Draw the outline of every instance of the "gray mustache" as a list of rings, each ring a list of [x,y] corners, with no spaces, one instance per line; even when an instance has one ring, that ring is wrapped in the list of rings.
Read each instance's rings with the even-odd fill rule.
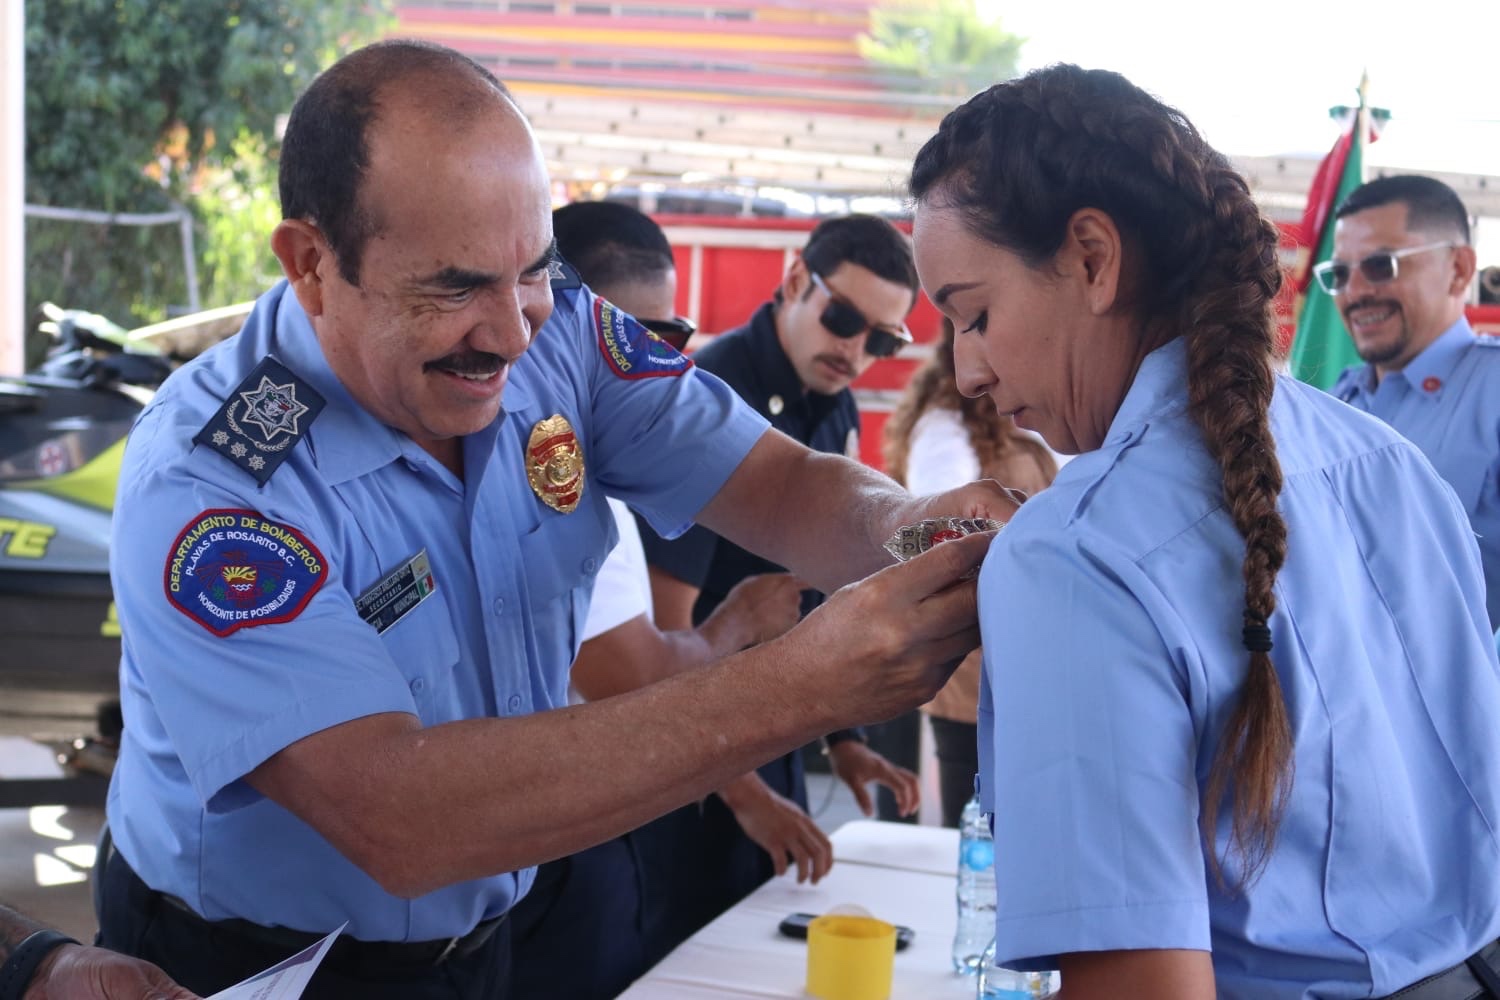
[[[496,354],[485,352],[472,352],[459,355],[452,355],[424,364],[426,370],[442,370],[460,374],[476,374],[493,372],[504,367],[506,363],[504,358]]]

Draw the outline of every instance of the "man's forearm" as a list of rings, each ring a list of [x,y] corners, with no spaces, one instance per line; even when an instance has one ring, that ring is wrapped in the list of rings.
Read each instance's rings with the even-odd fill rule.
[[[773,430],[764,435],[725,485],[700,514],[699,522],[739,545],[785,567],[827,594],[892,562],[882,545],[901,523],[903,512],[912,506],[913,498],[893,480],[863,465],[840,456],[811,451]]]
[[[274,772],[275,760],[252,776],[252,783],[308,821],[392,893],[411,897],[455,882],[521,868],[589,847],[707,794],[734,777],[817,736],[837,721],[785,665],[789,657],[773,643],[669,681],[593,704],[506,720],[469,720],[429,728],[377,729],[405,716],[371,717],[310,737],[279,755],[298,767],[281,778]]]

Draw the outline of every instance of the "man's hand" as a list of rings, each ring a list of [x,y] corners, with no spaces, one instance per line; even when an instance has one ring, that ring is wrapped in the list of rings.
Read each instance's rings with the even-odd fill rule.
[[[810,880],[815,884],[827,873],[833,863],[831,842],[818,826],[797,804],[775,792],[753,771],[731,782],[718,792],[747,836],[770,855],[775,873],[779,878],[788,868],[788,858],[796,864],[799,884]]]
[[[894,795],[899,813],[903,816],[913,815],[920,803],[919,779],[915,773],[893,763],[858,739],[845,739],[831,745],[828,752],[833,773],[848,785],[864,815],[868,817],[874,815],[874,803],[867,785],[874,782],[889,788]]]
[[[766,641],[780,635],[797,623],[800,617],[800,600],[805,584],[789,573],[768,573],[747,577],[734,586],[700,628],[711,637],[715,630],[732,631],[739,642],[731,651]]]
[[[891,525],[887,537],[899,528],[928,518],[943,517],[985,518],[1003,522],[1009,521],[1018,508],[1022,497],[993,480],[983,479],[945,492],[924,497],[915,497],[896,525]]]
[[[39,968],[32,984],[23,995],[24,1000],[198,1000],[197,995],[177,985],[154,965],[107,949],[68,944],[61,946],[49,955]]]
[[[906,562],[890,566],[838,591],[787,634],[760,649],[774,650],[778,661],[795,667],[788,679],[802,706],[820,707],[824,731],[891,718],[932,699],[965,655],[979,646],[975,579],[964,579],[977,568],[994,536],[987,532],[947,541]]]

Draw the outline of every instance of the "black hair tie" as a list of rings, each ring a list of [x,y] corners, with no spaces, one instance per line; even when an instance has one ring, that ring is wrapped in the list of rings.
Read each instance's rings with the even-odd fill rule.
[[[1251,611],[1247,610],[1244,615],[1244,626],[1242,630],[1242,642],[1247,651],[1254,653],[1268,653],[1272,651],[1273,645],[1270,629],[1263,618]]]

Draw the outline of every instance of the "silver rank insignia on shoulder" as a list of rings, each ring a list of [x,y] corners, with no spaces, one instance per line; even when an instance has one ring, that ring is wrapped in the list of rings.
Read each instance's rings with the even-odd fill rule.
[[[584,457],[573,429],[567,419],[558,413],[538,422],[531,431],[527,447],[526,465],[529,484],[540,500],[561,513],[571,513],[576,509],[584,489]]]
[[[325,406],[324,398],[307,383],[273,358],[266,356],[230,394],[226,402],[192,440],[213,449],[250,474],[260,485],[264,485],[287,457]]]

